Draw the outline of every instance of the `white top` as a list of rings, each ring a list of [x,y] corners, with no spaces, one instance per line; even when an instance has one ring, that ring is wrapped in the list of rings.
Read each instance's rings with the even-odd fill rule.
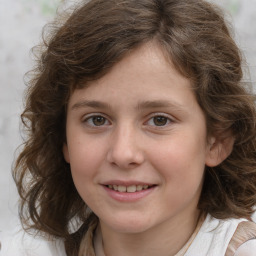
[[[229,243],[239,223],[247,220],[243,219],[231,219],[221,220],[213,218],[212,216],[208,214],[198,233],[193,242],[187,251],[184,256],[224,256],[227,249]],[[251,256],[256,255],[256,238],[243,244],[237,251],[234,256]],[[248,250],[251,252],[248,254]],[[247,250],[247,254],[243,254],[246,252]]]
[[[184,256],[224,256],[228,245],[239,223],[245,219],[239,219],[219,220],[207,215],[207,216],[193,242],[187,251]],[[41,239],[34,238],[21,231],[9,233],[0,233],[0,237],[1,245],[0,256],[66,256],[63,240],[57,240],[52,242]],[[256,255],[256,238],[243,244],[237,251],[234,256],[251,256]]]

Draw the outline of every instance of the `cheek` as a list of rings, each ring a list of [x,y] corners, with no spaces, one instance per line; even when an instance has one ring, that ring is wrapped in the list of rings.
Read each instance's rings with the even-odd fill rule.
[[[72,174],[75,184],[84,184],[85,182],[92,181],[91,179],[96,175],[103,158],[103,153],[100,147],[96,146],[95,147],[93,143],[88,143],[82,142],[79,140],[73,140],[72,144],[70,145],[69,146],[69,151],[70,165]]]
[[[205,142],[200,139],[200,137],[190,136],[177,136],[172,139],[161,144],[155,145],[150,148],[154,148],[154,151],[151,151],[150,154],[151,163],[165,179],[170,180],[184,181],[192,179],[196,184],[196,179],[201,179],[204,172],[205,164],[205,155],[206,151],[205,146]]]
[[[94,191],[95,179],[97,175],[99,168],[99,152],[96,154],[95,150],[79,145],[76,146],[72,152],[70,156],[70,162],[71,172],[74,184],[83,201],[88,205],[92,204],[90,202],[95,199],[92,193]]]

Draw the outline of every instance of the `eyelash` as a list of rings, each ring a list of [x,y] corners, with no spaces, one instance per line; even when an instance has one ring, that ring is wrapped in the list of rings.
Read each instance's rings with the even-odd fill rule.
[[[156,113],[148,119],[145,123],[148,124],[152,121],[152,122],[157,121],[153,119],[158,118],[160,118],[164,119],[165,123],[162,125],[156,125],[156,123],[151,124],[150,126],[154,127],[155,129],[159,129],[164,128],[174,122],[172,118],[170,118],[170,116],[166,114],[162,113]]]
[[[107,126],[108,125],[110,125],[111,124],[109,120],[107,120],[109,119],[100,114],[93,114],[95,115],[91,115],[87,117],[83,120],[83,123],[86,123],[88,126],[93,127],[101,127],[106,125],[105,123],[108,122]],[[102,118],[104,121],[104,124],[100,125],[95,125],[97,124],[93,123],[95,118]]]
[[[172,118],[168,117],[170,116],[162,113],[156,113],[148,119],[144,124],[147,125],[149,124],[150,127],[154,127],[157,129],[165,128],[167,126],[174,122]],[[95,127],[98,128],[105,126],[111,125],[111,122],[105,117],[101,114],[94,114],[87,117],[83,120],[83,123],[86,123],[87,126],[95,128]],[[160,118],[163,120],[157,120],[160,121],[164,121],[164,124],[162,125],[157,125],[156,123],[150,124],[150,122],[152,122],[156,121],[155,118]],[[102,124],[96,125],[94,122],[96,118],[101,118],[103,122]],[[98,121],[100,121],[99,119]]]

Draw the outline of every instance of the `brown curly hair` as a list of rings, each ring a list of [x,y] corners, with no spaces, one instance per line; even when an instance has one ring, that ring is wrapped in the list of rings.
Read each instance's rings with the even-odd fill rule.
[[[34,71],[27,90],[25,109],[21,117],[27,133],[23,149],[18,158],[13,173],[21,199],[20,214],[22,221],[29,227],[54,236],[68,240],[71,236],[70,222],[75,219],[84,223],[87,219],[86,211],[87,207],[78,194],[72,180],[69,164],[65,162],[62,151],[63,143],[65,143],[65,127],[66,107],[70,96],[75,89],[84,86],[87,81],[100,78],[105,74],[119,61],[132,50],[147,42],[154,40],[158,42],[166,56],[170,58],[179,72],[190,79],[198,102],[205,114],[209,133],[225,136],[227,130],[235,139],[232,152],[227,159],[217,167],[206,167],[204,184],[198,208],[218,218],[237,217],[249,217],[253,212],[253,207],[256,203],[256,112],[253,94],[241,80],[242,76],[240,51],[232,38],[223,14],[219,8],[203,0],[92,0],[83,3],[77,7],[61,26],[57,25],[46,35],[37,66]]]

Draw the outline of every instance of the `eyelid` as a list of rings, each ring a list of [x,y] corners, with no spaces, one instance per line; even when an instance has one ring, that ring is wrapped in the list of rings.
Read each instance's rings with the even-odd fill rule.
[[[87,123],[87,126],[93,127],[93,128],[95,127],[99,128],[103,126],[106,126],[106,124],[105,124],[101,126],[89,125],[87,121],[91,118],[96,117],[101,117],[105,118],[108,123],[107,125],[110,125],[112,123],[109,117],[105,114],[99,112],[95,112],[93,113],[85,114],[82,118],[82,123]]]
[[[82,120],[92,117],[97,116],[101,116],[107,119],[110,119],[110,117],[104,113],[100,112],[92,112],[84,114],[83,113]]]
[[[175,118],[169,114],[168,114],[161,112],[155,112],[157,113],[153,113],[149,115],[145,123],[144,121],[144,124],[147,124],[152,118],[160,116],[163,117],[167,118],[170,122],[171,123],[175,122]],[[158,129],[162,129],[171,124],[167,124],[163,126],[153,126],[156,127]]]
[[[171,121],[175,121],[175,119],[172,115],[162,112],[155,112],[153,113],[149,115],[148,114],[149,118],[150,118],[158,116],[162,116],[167,118],[171,120]]]

